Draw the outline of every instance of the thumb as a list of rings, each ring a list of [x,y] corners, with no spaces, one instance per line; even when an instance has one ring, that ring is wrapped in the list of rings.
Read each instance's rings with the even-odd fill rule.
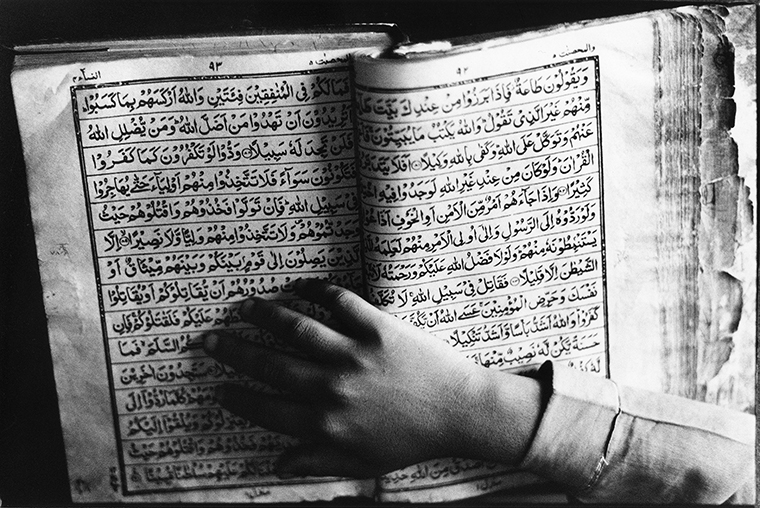
[[[282,453],[275,463],[276,474],[281,477],[302,476],[336,476],[358,478],[370,478],[386,472],[357,456],[329,445],[316,443],[303,443],[290,448]]]

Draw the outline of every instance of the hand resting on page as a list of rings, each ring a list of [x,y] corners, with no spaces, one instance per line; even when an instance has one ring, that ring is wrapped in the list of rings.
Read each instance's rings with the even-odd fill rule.
[[[526,452],[540,415],[540,386],[534,379],[490,370],[472,363],[439,339],[376,308],[352,292],[324,281],[314,279],[297,281],[295,289],[298,296],[327,308],[339,324],[337,330],[282,305],[255,298],[247,299],[240,308],[241,317],[249,323],[269,331],[304,355],[295,355],[261,346],[222,332],[214,332],[205,337],[204,346],[210,356],[287,394],[264,394],[232,383],[221,386],[217,394],[222,406],[264,428],[302,438],[302,443],[284,452],[275,466],[282,477],[290,475],[371,477],[431,458],[454,456],[517,464]]]

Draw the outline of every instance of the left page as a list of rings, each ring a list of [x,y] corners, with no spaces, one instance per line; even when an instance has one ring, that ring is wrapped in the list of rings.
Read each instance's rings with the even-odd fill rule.
[[[253,340],[272,340],[240,322],[236,306],[247,295],[292,301],[291,282],[303,275],[323,277],[357,291],[361,285],[358,217],[347,55],[357,49],[382,48],[394,42],[395,29],[382,27],[336,32],[118,42],[78,47],[37,47],[17,59],[12,83],[27,167],[31,204],[73,501],[84,502],[125,501],[148,502],[284,502],[372,494],[374,482],[327,478],[278,480],[271,467],[291,438],[257,428],[221,409],[214,401],[214,387],[222,381],[247,381],[204,355],[198,338],[209,329],[227,328]]]

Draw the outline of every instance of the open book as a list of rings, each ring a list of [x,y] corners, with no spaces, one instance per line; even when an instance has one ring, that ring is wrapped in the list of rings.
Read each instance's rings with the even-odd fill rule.
[[[755,163],[754,6],[670,10],[533,31],[394,48],[402,39],[392,27],[368,26],[322,31],[19,47],[12,82],[25,155],[36,238],[73,500],[87,502],[136,501],[293,501],[364,495],[387,501],[453,500],[539,480],[531,474],[476,460],[443,458],[363,481],[338,478],[276,478],[272,461],[293,439],[257,428],[219,408],[212,393],[220,381],[247,381],[204,355],[198,338],[220,327],[265,344],[273,339],[241,321],[236,308],[247,294],[276,299],[321,318],[323,310],[293,298],[292,282],[300,277],[323,277],[358,292],[379,307],[433,333],[483,367],[522,370],[549,359],[633,385],[703,398],[719,389],[708,385],[732,362],[741,366],[724,374],[754,401],[753,376],[743,379],[745,363],[754,361]]]

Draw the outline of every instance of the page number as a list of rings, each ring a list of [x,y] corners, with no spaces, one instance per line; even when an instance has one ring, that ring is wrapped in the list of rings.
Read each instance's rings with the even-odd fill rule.
[[[218,71],[221,66],[222,66],[222,62],[220,61],[213,61],[209,63],[209,69],[211,69],[213,71]]]
[[[467,72],[469,68],[467,67],[457,67],[456,72],[456,74],[461,75],[465,75]]]

